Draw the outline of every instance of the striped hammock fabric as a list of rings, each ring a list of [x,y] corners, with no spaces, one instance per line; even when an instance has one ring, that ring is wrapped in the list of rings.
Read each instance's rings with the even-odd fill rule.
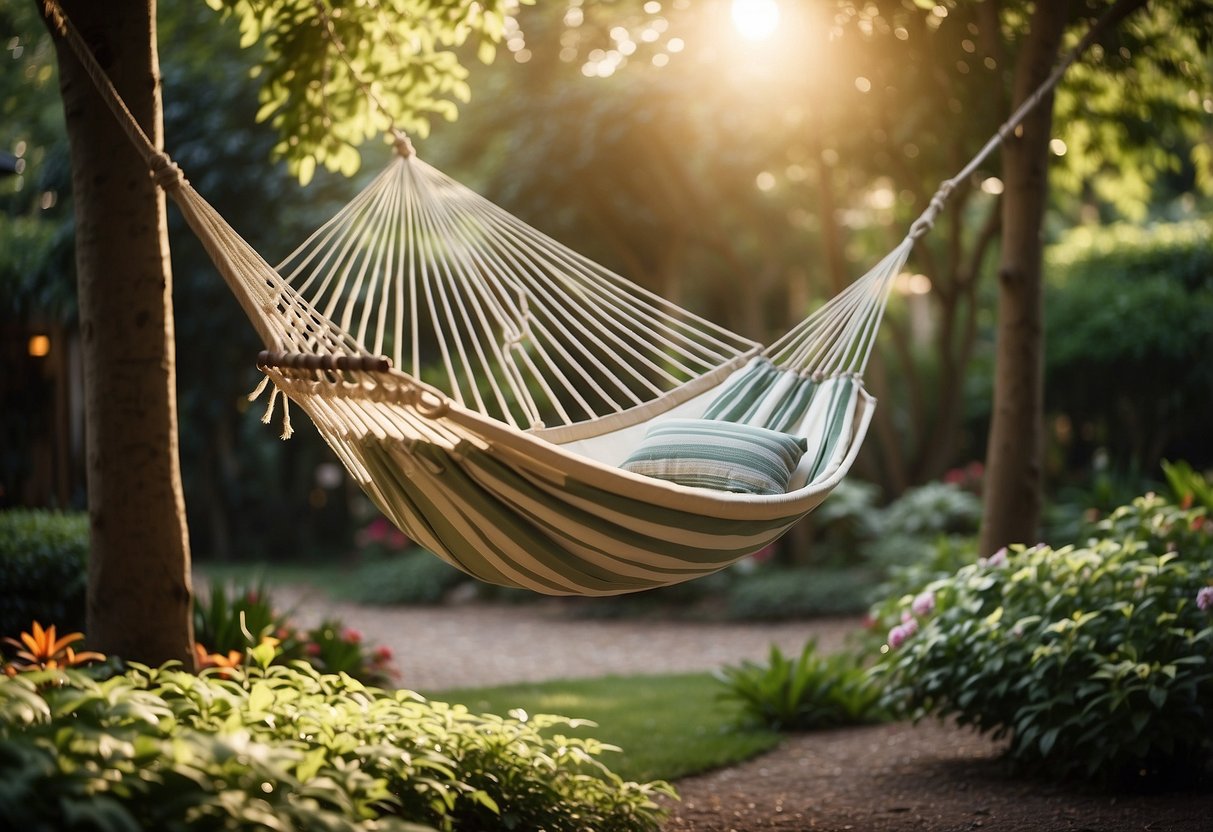
[[[341,396],[307,394],[307,383],[272,368],[292,400],[299,401],[376,505],[410,537],[449,563],[487,582],[555,595],[612,595],[659,587],[710,574],[771,543],[826,497],[852,464],[875,403],[853,378],[818,384],[795,432],[813,435],[788,492],[774,495],[741,494],[683,486],[625,471],[615,466],[453,405],[439,417],[416,417],[392,395],[377,397],[366,387],[346,388]],[[703,411],[709,403],[744,391],[755,367],[741,367],[722,387],[672,409],[687,416]],[[610,433],[583,440],[582,445],[603,450],[617,443],[616,457],[628,449]]]

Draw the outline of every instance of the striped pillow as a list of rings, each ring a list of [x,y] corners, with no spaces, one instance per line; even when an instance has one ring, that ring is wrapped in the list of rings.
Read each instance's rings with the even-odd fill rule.
[[[708,419],[672,419],[653,424],[640,445],[621,466],[625,470],[684,485],[732,492],[765,495],[786,493],[792,475],[807,446],[805,439],[754,426]]]

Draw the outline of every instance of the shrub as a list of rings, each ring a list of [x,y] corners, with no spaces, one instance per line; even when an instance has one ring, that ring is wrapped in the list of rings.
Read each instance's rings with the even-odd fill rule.
[[[861,613],[871,601],[874,580],[871,572],[861,569],[833,569],[811,568],[803,569],[765,568],[736,579],[727,590],[728,614],[731,618],[743,620],[775,620]]]
[[[88,539],[87,515],[36,510],[11,510],[0,513],[0,618],[0,636],[15,637],[35,620],[56,622],[64,632],[82,629],[85,617]]]
[[[392,831],[517,829],[655,831],[662,814],[651,798],[671,791],[664,783],[623,783],[596,758],[608,748],[597,742],[541,733],[570,721],[549,716],[473,716],[462,707],[427,701],[408,691],[390,693],[366,687],[347,676],[322,675],[305,666],[235,671],[231,680],[191,675],[168,665],[160,670],[140,667],[101,682],[80,672],[42,671],[0,680],[0,816],[22,830],[258,830],[267,829]]]
[[[867,671],[846,655],[836,654],[823,657],[817,653],[815,642],[809,641],[796,661],[788,658],[772,644],[767,664],[746,661],[737,666],[726,666],[717,673],[717,678],[726,688],[720,697],[740,702],[747,716],[758,724],[777,730],[804,731],[879,721],[886,715],[880,705],[881,691],[872,685]]]
[[[462,572],[431,553],[418,549],[413,549],[405,553],[370,562],[360,568],[356,576],[355,599],[363,603],[376,604],[433,604],[441,602],[448,592],[469,577]]]
[[[1207,464],[1213,449],[1209,441],[1207,414],[1213,410],[1213,364],[1198,357],[1213,354],[1213,248],[1209,244],[1213,223],[1204,221],[1139,228],[1127,226],[1076,229],[1049,250],[1045,310],[1047,341],[1045,398],[1050,412],[1065,414],[1071,426],[1068,439],[1080,453],[1070,452],[1070,462],[1086,457],[1098,447],[1106,449],[1113,469],[1149,470],[1161,456],[1181,450]]]
[[[873,484],[849,478],[843,480],[830,494],[828,498],[812,515],[814,538],[811,554],[814,561],[818,563],[839,565],[854,562],[856,554],[862,550],[864,543],[877,536],[880,511],[876,506],[880,488]]]
[[[942,534],[970,534],[976,532],[981,518],[981,503],[977,496],[956,484],[941,482],[932,482],[908,490],[880,513],[879,532],[884,537],[907,537],[932,538]]]
[[[952,716],[983,731],[1009,736],[1011,759],[1046,773],[1079,776],[1109,783],[1185,781],[1202,771],[1213,747],[1213,618],[1198,601],[1213,580],[1213,551],[1204,510],[1184,510],[1150,494],[1118,510],[1098,526],[1098,535],[1080,548],[1020,547],[968,566],[899,603],[900,620],[885,616],[884,625],[891,626],[882,671],[889,701],[919,715]]]

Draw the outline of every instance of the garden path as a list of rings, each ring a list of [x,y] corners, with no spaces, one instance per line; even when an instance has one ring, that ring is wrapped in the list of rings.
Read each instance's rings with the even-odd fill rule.
[[[858,625],[858,619],[769,623],[730,623],[569,617],[567,606],[558,600],[523,604],[472,604],[433,606],[370,607],[330,599],[323,590],[292,587],[274,587],[274,597],[285,604],[298,624],[313,624],[334,615],[371,642],[391,648],[401,685],[424,693],[454,688],[625,674],[709,671],[745,659],[763,660],[773,642],[786,653],[798,654],[808,638],[816,638],[824,650],[835,651]]]

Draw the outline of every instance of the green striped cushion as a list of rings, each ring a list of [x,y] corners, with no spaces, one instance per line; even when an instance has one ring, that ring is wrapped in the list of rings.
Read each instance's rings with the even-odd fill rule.
[[[641,444],[621,466],[625,470],[684,485],[734,492],[766,495],[786,493],[791,476],[807,447],[805,439],[758,427],[710,419],[672,419],[656,423],[650,428]]]

